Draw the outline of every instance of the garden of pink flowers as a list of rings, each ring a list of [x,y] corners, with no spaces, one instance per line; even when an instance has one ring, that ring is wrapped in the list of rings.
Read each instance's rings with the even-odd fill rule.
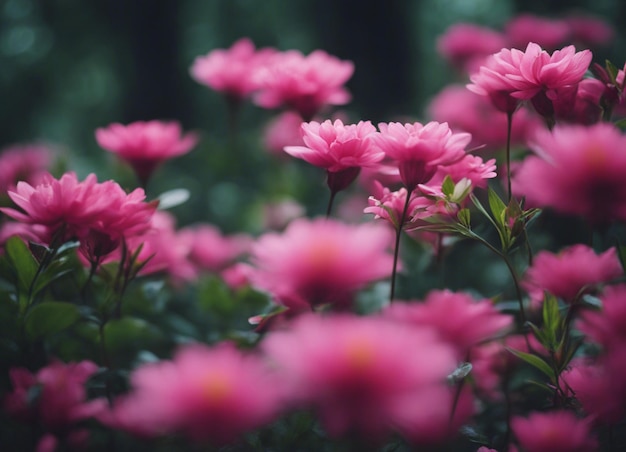
[[[359,66],[324,50],[264,47],[245,35],[224,47],[208,49],[188,63],[188,77],[197,84],[197,95],[221,97],[226,130],[190,129],[177,119],[153,118],[122,122],[113,118],[91,132],[102,161],[117,169],[118,179],[75,167],[63,148],[35,140],[6,146],[0,153],[0,450],[68,451],[72,450],[556,452],[622,451],[626,449],[626,134],[626,67],[623,61],[599,60],[595,53],[615,41],[618,31],[600,18],[579,14],[552,18],[526,14],[513,17],[501,29],[467,22],[451,25],[437,40],[437,53],[458,81],[433,94],[426,111],[375,122],[347,108],[354,99],[347,85]],[[211,190],[210,202],[241,220],[227,229],[208,217],[177,218],[176,210],[204,194],[194,193],[202,168],[170,190],[155,192],[155,180],[171,164],[194,153],[218,131],[227,137],[213,152],[238,168],[237,179],[211,182],[217,186],[256,181],[254,203],[243,202],[227,190]],[[245,112],[266,110],[268,121],[250,128]]]

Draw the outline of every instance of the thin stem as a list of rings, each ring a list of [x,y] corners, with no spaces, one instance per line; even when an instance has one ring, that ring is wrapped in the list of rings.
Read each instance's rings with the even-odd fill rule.
[[[507,112],[507,130],[506,153],[506,165],[507,185],[508,201],[510,201],[512,196],[511,175],[510,167],[511,153],[511,146],[512,124],[513,112]]]
[[[391,303],[393,301],[395,294],[395,286],[396,282],[397,266],[399,258],[399,254],[400,240],[402,234],[403,226],[409,206],[411,193],[407,191],[407,194],[405,202],[402,213],[397,225],[396,230],[395,244],[394,249],[393,266],[391,278],[390,301]]]
[[[326,218],[329,218],[331,214],[333,204],[337,191],[331,189],[330,194],[329,200],[326,212]]]

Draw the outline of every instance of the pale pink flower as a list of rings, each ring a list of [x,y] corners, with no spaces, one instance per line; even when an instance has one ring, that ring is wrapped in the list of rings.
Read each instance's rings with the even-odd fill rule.
[[[215,49],[206,54],[195,59],[190,69],[191,76],[198,82],[235,99],[243,99],[259,88],[256,74],[258,70],[277,50],[266,48],[257,50],[253,42],[248,38],[241,38],[228,49]]]
[[[569,40],[579,46],[587,47],[600,46],[605,46],[611,43],[615,36],[615,31],[611,25],[606,21],[595,17],[579,15],[572,15],[564,19],[570,30],[570,36]]]
[[[554,50],[568,42],[570,35],[571,28],[567,21],[562,19],[551,19],[530,14],[520,14],[511,19],[505,26],[505,34],[506,38],[510,43],[511,47],[522,49],[526,47],[529,42],[534,42],[547,49]]]
[[[297,218],[305,216],[305,208],[299,203],[289,198],[284,199],[266,204],[262,207],[261,222],[262,230],[282,230],[288,223]]]
[[[535,256],[532,266],[528,268],[524,276],[523,284],[534,300],[542,300],[544,290],[568,302],[572,302],[586,292],[593,292],[596,287],[602,283],[608,282],[620,276],[623,272],[615,248],[611,248],[605,252],[597,255],[592,248],[581,244],[577,244],[562,250],[556,254],[546,251],[541,251]]]
[[[430,186],[436,185],[440,187],[445,177],[448,177],[456,184],[465,179],[471,182],[472,189],[477,187],[483,189],[487,187],[488,180],[497,177],[495,159],[484,160],[479,156],[468,154],[456,162],[449,165],[440,167],[436,173],[428,184]]]
[[[36,184],[40,181],[43,174],[47,172],[52,162],[53,152],[49,146],[38,144],[22,144],[20,145],[13,145],[3,149],[0,153],[0,197],[4,196],[9,189],[14,189],[18,181],[25,181],[32,185]]]
[[[598,442],[591,434],[591,425],[589,419],[579,419],[574,413],[567,411],[554,411],[550,412],[533,412],[527,418],[521,417],[514,417],[511,422],[511,427],[522,449],[527,452],[593,452],[598,450]]]
[[[601,344],[606,349],[614,348],[614,344],[626,344],[626,331],[624,327],[626,323],[626,285],[621,284],[606,287],[600,297],[602,306],[600,311],[590,311],[586,310],[581,312],[578,324],[578,328],[589,337],[591,341]]]
[[[429,116],[434,120],[440,122],[447,122],[454,132],[466,132],[471,134],[473,140],[469,143],[468,148],[477,148],[475,152],[484,153],[502,150],[506,148],[507,134],[507,118],[490,101],[487,97],[470,91],[461,85],[450,85],[435,96],[431,101],[428,107]],[[513,147],[525,145],[528,139],[538,128],[543,127],[543,123],[538,116],[527,109],[520,109],[516,113],[512,122],[511,143]],[[484,124],[489,124],[488,128]]]
[[[77,239],[88,243],[94,233],[101,235],[100,240],[107,240],[115,244],[123,236],[132,236],[147,229],[151,217],[156,207],[156,203],[144,203],[145,196],[142,189],[137,189],[129,194],[125,193],[118,184],[112,181],[98,183],[95,175],[91,174],[81,183],[74,173],[67,173],[57,180],[47,173],[42,178],[42,182],[34,187],[25,182],[19,182],[14,191],[10,190],[8,194],[21,211],[10,208],[0,208],[7,215],[21,222],[45,228],[40,240],[49,245],[54,241],[56,245],[71,239]],[[106,254],[112,250],[110,245],[105,245],[101,255]]]
[[[349,61],[343,61],[321,50],[317,50],[306,56],[295,50],[277,53],[268,59],[267,63],[258,71],[258,82],[261,90],[255,94],[255,102],[260,106],[266,108],[277,108],[283,106],[299,113],[303,120],[310,121],[323,107],[331,105],[342,105],[348,103],[351,97],[349,93],[343,86],[352,75],[354,70],[354,64]]]
[[[251,276],[252,283],[259,288],[269,291],[280,303],[295,309],[305,309],[325,304],[333,304],[340,308],[349,307],[356,292],[373,282],[387,277],[391,273],[392,259],[389,250],[392,244],[392,232],[383,225],[368,224],[350,225],[333,220],[318,219],[314,220],[298,219],[288,225],[283,233],[269,233],[262,236],[252,245],[251,260],[255,270]]]
[[[478,65],[488,56],[507,46],[506,40],[503,34],[497,31],[484,27],[469,23],[458,23],[449,27],[437,40],[437,51],[441,55],[453,66],[464,71],[470,71],[478,68]]]
[[[132,389],[128,395],[122,397],[115,402],[112,412],[100,417],[104,423],[143,436],[155,437],[172,434],[181,434],[196,442],[208,442],[215,445],[223,445],[234,441],[241,435],[272,421],[278,413],[282,402],[281,388],[275,375],[270,372],[261,359],[254,355],[248,355],[238,350],[231,343],[224,343],[212,348],[199,344],[186,345],[178,350],[172,360],[144,365],[133,372],[130,378]]]
[[[26,224],[19,222],[8,221],[0,224],[0,251],[8,239],[13,236],[17,236],[26,242],[32,241],[33,242],[37,242],[42,235],[45,235],[45,227],[37,225]]]
[[[397,229],[403,212],[407,194],[407,189],[403,187],[396,191],[392,191],[388,188],[376,181],[374,185],[375,191],[373,195],[368,198],[369,207],[367,207],[362,211],[365,213],[374,214],[376,219],[382,218],[390,222]],[[403,225],[404,226],[411,223],[416,212],[424,209],[432,205],[432,202],[426,198],[418,195],[412,192],[411,197]]]
[[[198,136],[194,133],[187,133],[183,135],[181,125],[176,121],[168,122],[154,120],[150,121],[138,121],[126,125],[114,123],[105,128],[98,128],[95,133],[96,139],[100,147],[115,154],[132,166],[140,181],[144,185],[156,168],[167,160],[187,153],[198,143]]]
[[[351,433],[361,435],[369,439],[380,440],[392,431],[399,421],[407,418],[408,401],[420,401],[409,405],[414,418],[426,416],[436,406],[448,406],[449,399],[445,394],[446,377],[455,369],[455,360],[451,349],[437,340],[428,328],[412,328],[376,317],[361,317],[345,315],[324,317],[308,313],[295,320],[289,329],[268,333],[261,346],[285,375],[286,383],[297,406],[311,406],[318,414],[327,432],[335,437]],[[441,420],[444,428],[448,425],[449,415]]]
[[[242,234],[238,235],[226,236],[214,225],[206,224],[198,224],[178,230],[177,236],[183,240],[187,241],[192,245],[189,254],[189,258],[196,266],[200,270],[212,272],[218,272],[226,268],[247,251],[252,240],[250,237]]]
[[[379,123],[380,133],[374,137],[377,143],[387,156],[395,161],[399,169],[401,179],[406,188],[410,191],[414,190],[418,184],[426,184],[435,174],[439,166],[445,166],[457,162],[465,156],[465,148],[471,139],[470,135],[466,133],[452,133],[447,123],[438,123],[433,121],[423,125],[418,122],[411,124],[392,123]]]
[[[626,147],[626,139],[619,129],[609,123],[600,123],[589,127],[579,126],[556,126],[552,132],[540,131],[530,146],[537,153],[526,158],[515,172],[513,179],[513,190],[516,196],[525,196],[529,206],[550,207],[561,213],[582,216],[593,225],[606,225],[615,220],[626,221],[626,187],[622,180],[626,169],[626,153],[617,151]]]
[[[281,113],[270,121],[265,127],[263,135],[263,143],[264,147],[277,157],[285,157],[284,148],[287,146],[303,146],[304,144],[301,133],[302,118],[298,113],[291,111],[286,111]]]
[[[471,295],[460,292],[456,293],[448,290],[434,290],[427,295],[423,302],[395,303],[384,309],[383,316],[420,327],[433,327],[444,341],[454,346],[460,359],[464,358],[473,346],[494,338],[509,330],[513,324],[513,318],[498,311],[490,299],[475,300]]]
[[[56,436],[64,436],[70,432],[79,433],[78,423],[86,419],[98,416],[106,409],[107,402],[103,399],[88,401],[85,386],[86,381],[98,370],[98,366],[89,360],[76,363],[70,363],[54,362],[41,369],[34,375],[24,368],[13,368],[8,372],[14,391],[5,395],[3,401],[3,407],[7,414],[20,420],[34,422],[41,426],[47,434],[42,437],[40,443],[41,447],[45,446],[45,442],[56,441]],[[39,386],[39,396],[33,399],[31,391],[35,386]]]

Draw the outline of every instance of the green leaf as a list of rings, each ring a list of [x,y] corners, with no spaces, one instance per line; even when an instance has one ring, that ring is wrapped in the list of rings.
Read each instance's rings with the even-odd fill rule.
[[[608,73],[613,83],[616,83],[616,78],[618,74],[619,70],[609,59],[605,60],[605,66]]]
[[[561,323],[561,317],[559,309],[558,300],[552,294],[545,293],[542,310],[543,324],[544,322],[543,329],[545,333],[548,344],[542,344],[547,345],[549,350],[554,350],[556,346],[556,339],[560,329]]]
[[[505,220],[505,213],[507,206],[500,198],[494,190],[489,187],[488,190],[488,200],[490,208],[494,218],[498,225],[502,227],[506,227]]]
[[[507,350],[524,361],[536,368],[542,372],[549,377],[551,381],[555,381],[555,376],[553,371],[549,365],[543,359],[538,356],[513,349],[506,347]]]
[[[10,238],[5,244],[5,251],[8,258],[17,275],[18,285],[19,290],[26,294],[30,289],[31,284],[38,270],[39,265],[26,244],[19,237],[15,236]]]
[[[104,327],[104,335],[106,347],[109,352],[114,353],[118,351],[139,349],[162,339],[162,333],[153,325],[139,318],[125,317],[124,318],[111,320]]]
[[[486,210],[482,204],[474,194],[470,194],[470,198],[476,207],[493,225],[497,229],[498,229],[498,225],[497,225],[492,217]]]
[[[61,331],[71,326],[80,319],[80,310],[76,305],[65,302],[44,302],[31,308],[26,315],[25,320],[25,330],[27,335],[33,340],[49,334]]]
[[[626,118],[623,118],[619,120],[615,122],[613,124],[621,130],[626,130]]]
[[[455,184],[449,175],[446,175],[442,184],[442,192],[448,199],[454,193],[455,185]]]
[[[461,224],[465,227],[469,229],[471,226],[471,214],[469,209],[468,208],[464,208],[458,211],[457,218]]]

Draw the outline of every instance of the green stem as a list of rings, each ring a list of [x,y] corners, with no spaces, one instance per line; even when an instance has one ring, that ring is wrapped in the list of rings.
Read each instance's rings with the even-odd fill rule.
[[[511,158],[511,146],[512,124],[513,112],[507,112],[507,130],[506,153],[506,164],[507,186],[508,200],[510,203],[512,195],[511,176],[510,164]]]
[[[329,218],[331,214],[333,203],[337,192],[333,190],[331,190],[330,193],[329,201],[327,207],[326,214],[326,218]]]
[[[410,201],[410,197],[412,193],[407,191],[407,194],[402,213],[397,225],[396,229],[396,233],[394,249],[393,265],[391,278],[390,301],[391,303],[393,301],[395,294],[395,290],[397,270],[397,266],[399,258],[399,254],[400,240],[402,233],[403,229],[403,225],[405,220],[409,205]]]

